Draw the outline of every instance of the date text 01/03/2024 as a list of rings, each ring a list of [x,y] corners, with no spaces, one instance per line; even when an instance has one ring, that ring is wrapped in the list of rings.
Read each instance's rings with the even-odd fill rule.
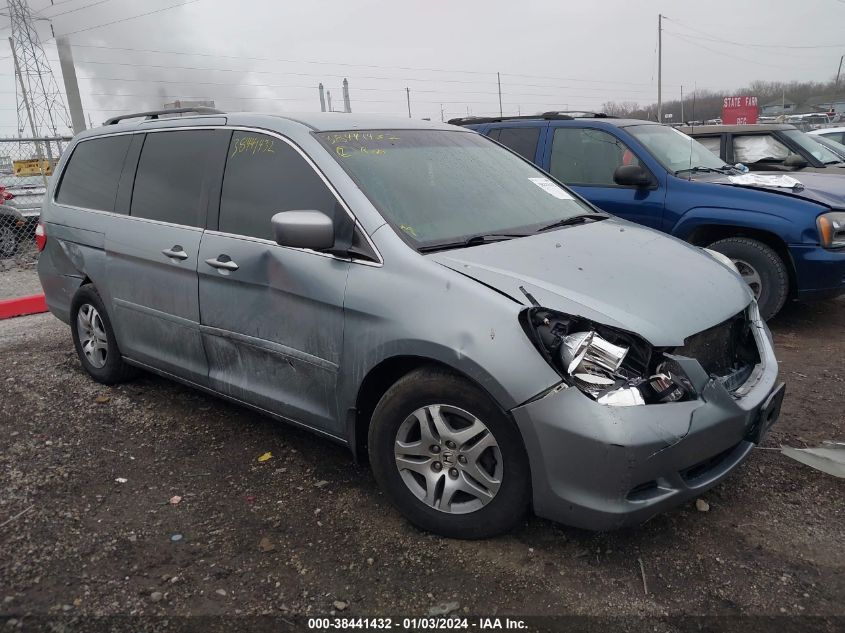
[[[482,617],[478,618],[452,617],[418,617],[397,619],[391,618],[378,618],[354,617],[336,618],[308,618],[307,625],[309,630],[369,629],[388,630],[481,630],[522,630],[527,628],[525,621],[518,618]]]

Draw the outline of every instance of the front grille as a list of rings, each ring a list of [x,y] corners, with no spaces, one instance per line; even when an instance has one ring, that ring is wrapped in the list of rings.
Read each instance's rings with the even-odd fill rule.
[[[722,323],[687,338],[683,346],[673,349],[674,354],[696,359],[710,376],[723,377],[733,373],[744,367],[752,366],[760,360],[755,340],[745,310]]]

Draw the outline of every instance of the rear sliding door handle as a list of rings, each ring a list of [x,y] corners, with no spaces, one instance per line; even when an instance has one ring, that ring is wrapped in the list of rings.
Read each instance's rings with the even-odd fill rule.
[[[227,271],[234,271],[238,270],[239,266],[225,255],[222,255],[217,258],[206,259],[205,263],[214,268]],[[221,260],[220,257],[226,257],[226,260]]]
[[[180,245],[175,245],[170,249],[165,249],[161,251],[163,255],[169,258],[179,260],[184,260],[188,258],[188,255]]]

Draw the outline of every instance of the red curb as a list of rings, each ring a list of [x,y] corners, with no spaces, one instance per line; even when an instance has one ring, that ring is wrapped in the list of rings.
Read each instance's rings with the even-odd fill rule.
[[[43,293],[42,294],[0,300],[0,320],[15,317],[46,312],[48,310]]]

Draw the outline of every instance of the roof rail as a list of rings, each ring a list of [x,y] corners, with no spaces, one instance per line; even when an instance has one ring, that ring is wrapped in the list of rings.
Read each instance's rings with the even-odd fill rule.
[[[127,114],[109,118],[104,123],[104,125],[112,125],[126,119],[138,118],[143,117],[147,120],[158,119],[161,115],[187,113],[206,114],[224,114],[224,111],[209,107],[199,106],[194,107],[189,107],[157,110],[144,112]]]
[[[506,116],[488,117],[461,117],[448,120],[447,123],[454,125],[462,125],[499,122],[515,120],[571,120],[573,117],[563,113],[551,112],[547,113],[532,115]]]
[[[544,113],[542,118],[551,118],[557,116],[567,116],[570,118],[617,118],[602,112],[582,111],[578,110],[576,111],[553,111]]]

